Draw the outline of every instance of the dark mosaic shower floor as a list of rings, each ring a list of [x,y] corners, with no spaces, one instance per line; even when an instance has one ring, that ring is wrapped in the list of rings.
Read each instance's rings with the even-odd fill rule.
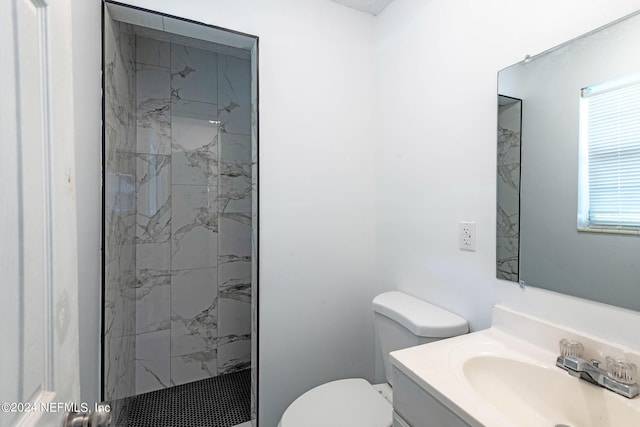
[[[122,405],[122,411],[114,427],[230,427],[250,420],[250,369],[249,369],[139,395],[119,401],[113,402],[113,406]]]

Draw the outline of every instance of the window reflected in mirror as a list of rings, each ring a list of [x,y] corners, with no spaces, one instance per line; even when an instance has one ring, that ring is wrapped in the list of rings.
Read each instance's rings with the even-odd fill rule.
[[[501,70],[498,74],[498,95],[497,154],[496,275],[500,279],[640,311],[640,226],[640,84],[640,14],[639,12]],[[635,76],[636,80],[629,80],[624,76]]]

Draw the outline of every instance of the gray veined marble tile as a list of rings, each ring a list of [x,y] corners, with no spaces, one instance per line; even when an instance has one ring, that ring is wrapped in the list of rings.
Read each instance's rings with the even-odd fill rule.
[[[209,378],[217,375],[217,356],[215,350],[195,353],[174,357],[171,358],[171,385],[178,385]]]
[[[205,149],[217,153],[217,138],[218,130],[216,105],[214,104],[173,98],[172,103],[172,118],[171,122],[173,138],[173,151],[192,151]]]
[[[128,229],[130,226],[130,216],[135,217],[136,207],[135,201],[136,177],[137,176],[135,154],[116,151],[108,154],[105,173],[105,213],[107,225],[107,234],[113,233],[117,234],[116,241],[122,243],[131,241],[131,234]]]
[[[107,99],[105,107],[105,184],[106,188],[105,211],[105,261],[104,330],[105,353],[103,358],[105,367],[105,381],[103,389],[107,398],[121,398],[135,394],[135,306],[136,272],[135,229],[136,207],[135,199],[136,175],[135,144],[135,39],[128,25],[107,20],[105,27],[105,92]]]
[[[514,281],[519,281],[519,205],[512,206],[502,203],[497,207],[496,248],[496,263],[497,277],[503,279]],[[500,202],[504,202],[503,197]]]
[[[214,153],[206,150],[199,150],[197,151],[174,151],[172,155],[173,175],[173,184],[186,185],[216,186],[218,178],[218,162]]]
[[[217,334],[217,268],[204,268],[178,271],[174,272],[172,280],[171,305],[171,351],[172,357],[215,350]]]
[[[502,238],[498,237],[496,240],[496,263],[497,277],[499,278],[517,282],[519,279],[519,255],[518,251],[519,247],[517,238]]]
[[[220,216],[219,249],[221,256],[233,255],[238,256],[250,256],[252,248],[251,238],[252,232],[251,213],[225,213]]]
[[[171,224],[171,157],[167,155],[137,154],[137,225],[136,238],[138,243],[166,242],[170,240]]]
[[[169,272],[147,271],[142,272],[144,285],[136,290],[137,295],[136,314],[136,334],[170,329],[170,285],[162,282],[166,276],[170,276]],[[154,282],[153,286],[149,285]]]
[[[166,329],[170,329],[170,302],[171,280],[172,273],[170,269],[170,243],[165,243],[137,244],[137,277],[136,300],[136,334]]]
[[[499,180],[501,184],[519,193],[520,183],[520,164],[516,163],[511,163],[509,164],[502,164],[497,166]]]
[[[168,69],[138,63],[136,79],[136,93],[137,105],[136,112],[137,134],[137,151],[141,153],[158,154],[171,154],[171,105],[170,74]]]
[[[242,335],[232,335],[221,337],[219,341],[218,354],[218,371],[219,375],[249,368],[251,365],[251,337],[249,333]]]
[[[123,336],[127,336],[135,334],[135,300],[130,300],[121,296],[116,290],[111,289],[106,293],[103,304],[104,308],[104,332],[106,338],[114,338]],[[113,288],[113,284],[108,287]]]
[[[126,99],[123,100],[117,99],[111,101],[107,100],[105,107],[105,126],[111,126],[115,131],[115,138],[107,138],[105,146],[107,151],[118,151],[135,152],[136,141],[135,136],[135,130],[136,126],[135,121],[135,107],[132,101],[131,105],[126,105]],[[136,95],[131,94],[132,100]]]
[[[216,187],[210,186],[192,186],[174,185],[172,190],[173,194],[172,219],[172,269],[176,270],[211,267],[217,266],[218,246],[218,208]]]
[[[519,238],[519,212],[517,208],[508,211],[501,205],[497,207],[497,225],[496,225],[498,237],[513,238]]]
[[[251,303],[251,261],[249,256],[239,257],[234,261],[229,260],[230,256],[219,257],[218,278],[218,298],[233,299],[244,302]]]
[[[216,185],[218,177],[218,126],[216,122],[216,105],[192,101],[174,100],[172,119],[172,134],[173,166],[174,170],[173,179],[173,184],[190,185]]]
[[[500,258],[504,260],[509,259],[516,259],[517,261],[519,250],[519,243],[517,238],[499,238],[497,241],[497,248],[499,248]],[[517,272],[517,268],[513,271]]]
[[[133,38],[119,32],[121,26],[116,23],[110,22],[116,25],[107,36],[108,40],[105,41],[105,92],[107,101],[105,107],[105,124],[110,125],[119,132],[118,147],[119,151],[134,151],[135,143],[135,134],[130,132],[135,126],[135,67],[131,59],[135,43]]]
[[[242,301],[237,299],[223,298],[219,298],[218,303],[218,331],[219,341],[225,339],[222,337],[239,336],[248,336],[251,331],[251,305],[250,301]]]
[[[137,36],[136,43],[136,63],[165,67],[170,67],[170,44],[167,42],[154,39],[142,36]]]
[[[115,138],[108,138],[106,142],[107,151],[112,150],[134,152],[135,142],[135,72],[134,66],[118,57],[118,52],[114,51],[112,58],[105,58],[105,92],[106,96],[105,113],[105,125],[115,130]]]
[[[233,57],[225,55],[219,55],[218,66],[218,83],[219,89],[218,98],[219,118],[222,124],[223,132],[247,135],[251,135],[252,112],[251,101],[251,71],[250,60]]]
[[[507,185],[498,177],[497,183],[498,205],[498,216],[497,220],[499,229],[503,225],[501,229],[506,233],[508,228],[512,230],[507,233],[513,233],[513,230],[517,230],[519,223],[520,201],[519,191]]]
[[[245,302],[251,302],[251,277],[250,276],[229,278],[220,284],[219,295],[222,298],[234,299]]]
[[[246,164],[224,162],[221,166],[220,181],[220,194],[219,198],[220,204],[220,212],[224,214],[239,213],[250,213],[252,209],[252,197],[253,191],[252,187],[251,164],[247,162]]]
[[[138,270],[144,269],[159,270],[165,270],[169,271],[171,268],[171,252],[170,254],[171,247],[170,242],[160,243],[138,244],[136,246],[136,265]]]
[[[126,173],[115,171],[111,171],[107,170],[105,174],[105,210],[110,216],[135,215],[136,210],[135,195],[135,186],[136,177],[135,173]]]
[[[105,400],[112,400],[119,399],[131,396],[135,394],[135,353],[136,344],[134,335],[129,336],[117,337],[105,337],[107,344],[105,347],[105,367]]]
[[[115,171],[114,162],[116,161],[115,156],[117,152],[117,148],[118,138],[119,138],[117,129],[110,123],[105,122],[104,126],[105,134],[104,142],[105,150],[105,155],[104,159],[106,171]]]
[[[213,104],[217,104],[217,55],[213,52],[191,47],[171,44],[171,90],[174,97],[179,99],[197,101]]]
[[[113,247],[105,268],[106,282],[104,299],[105,315],[105,335],[111,337],[130,335],[135,334],[135,244],[124,244]]]
[[[520,131],[512,130],[498,126],[498,164],[501,165],[516,163],[520,163],[521,155],[521,138]]]
[[[144,393],[168,387],[170,386],[170,330],[163,330],[161,331],[145,333],[136,335],[136,364],[135,368],[136,390],[136,394]]]
[[[227,133],[220,136],[220,151],[221,161],[230,164],[241,164],[239,165],[251,164],[252,160],[252,143],[250,135],[230,134]]]
[[[120,39],[119,50],[120,48],[120,55],[123,59],[125,61],[132,64],[135,63],[135,46],[136,40],[135,31],[133,25],[123,22],[116,22],[119,26],[118,34]]]
[[[111,212],[104,216],[108,216],[108,224],[105,225],[105,233],[108,241],[112,247],[133,243],[135,239],[135,229],[136,227],[135,222],[136,216],[135,210],[130,214],[120,214]],[[110,251],[109,254],[114,254],[118,252]]]
[[[224,267],[224,264],[233,263],[237,263],[252,262],[252,257],[249,255],[236,255],[230,254],[232,255],[226,254],[228,255],[220,255],[219,257],[218,266],[220,267]]]
[[[188,141],[182,143],[183,149],[194,149],[207,144],[211,139],[211,135],[217,132],[217,108],[215,103],[183,99],[176,97],[172,97],[172,126],[181,128],[185,126],[188,131],[189,126],[193,126],[204,129],[192,135],[188,134],[186,136],[195,136],[197,139],[193,145],[189,145]],[[183,123],[179,120],[192,120]]]
[[[141,105],[147,104],[149,100],[154,100],[169,104],[171,100],[170,81],[170,74],[167,68],[138,63],[136,66],[136,100],[139,110]]]

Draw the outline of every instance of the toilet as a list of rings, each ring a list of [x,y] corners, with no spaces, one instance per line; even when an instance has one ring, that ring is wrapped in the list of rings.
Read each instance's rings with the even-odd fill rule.
[[[392,374],[389,352],[468,333],[468,323],[464,318],[422,300],[401,292],[393,291],[380,294],[374,298],[373,303],[376,330],[384,360],[385,375],[387,383],[373,385],[364,379],[354,378],[333,381],[316,387],[306,392],[291,403],[282,416],[278,427],[390,427],[392,423]]]

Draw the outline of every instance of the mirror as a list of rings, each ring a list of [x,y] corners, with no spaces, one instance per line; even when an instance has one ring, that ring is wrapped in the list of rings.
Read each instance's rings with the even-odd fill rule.
[[[577,226],[578,207],[580,112],[581,89],[600,83],[640,73],[640,15],[635,13],[611,24],[502,70],[498,74],[498,149],[496,269],[498,278],[635,310],[640,312],[640,237],[637,232],[631,233],[586,232]]]

